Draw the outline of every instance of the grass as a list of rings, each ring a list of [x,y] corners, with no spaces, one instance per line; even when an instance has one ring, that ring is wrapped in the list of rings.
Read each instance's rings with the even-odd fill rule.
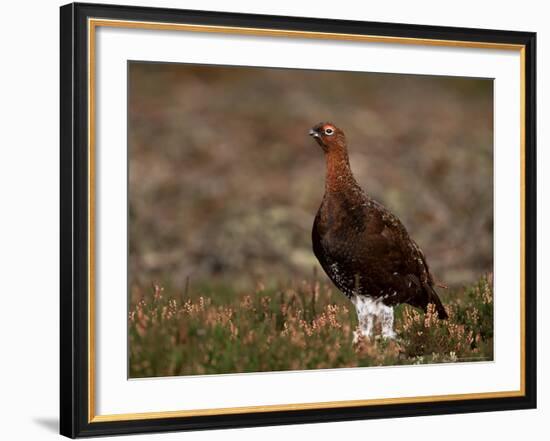
[[[216,297],[216,289],[202,287],[198,290],[181,294],[171,293],[156,285],[130,305],[129,318],[130,378],[146,377],[356,367],[493,360],[493,293],[492,278],[487,276],[465,289],[444,294],[444,302],[450,318],[441,322],[432,308],[425,313],[407,305],[401,305],[396,308],[395,328],[398,335],[397,340],[365,339],[354,345],[352,340],[357,321],[353,306],[339,292],[327,285],[322,285],[315,279],[277,288],[269,288],[259,284],[253,292],[233,293],[226,287],[218,287],[224,294]]]

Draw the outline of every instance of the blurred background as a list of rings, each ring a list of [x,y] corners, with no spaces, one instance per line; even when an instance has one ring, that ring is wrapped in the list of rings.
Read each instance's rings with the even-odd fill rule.
[[[129,273],[131,290],[137,296],[154,282],[174,290],[184,290],[188,283],[195,287],[209,284],[243,290],[259,282],[270,284],[310,277],[318,264],[311,250],[311,226],[324,192],[324,160],[322,151],[308,135],[309,128],[321,121],[332,121],[347,134],[352,170],[362,188],[396,214],[423,250],[435,277],[455,289],[476,281],[481,274],[492,271],[493,193],[493,80],[424,76],[131,62],[129,69]]]

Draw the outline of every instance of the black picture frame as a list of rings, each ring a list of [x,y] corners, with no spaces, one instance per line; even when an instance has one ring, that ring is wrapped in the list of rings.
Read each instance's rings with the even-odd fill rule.
[[[60,231],[60,434],[71,437],[242,427],[428,415],[535,408],[536,402],[536,116],[536,33],[460,28],[258,15],[76,3],[62,6],[60,12]],[[90,421],[88,381],[89,361],[88,330],[88,250],[88,118],[87,21],[90,17],[122,20],[177,23],[330,33],[336,33],[523,45],[525,53],[524,93],[525,101],[525,214],[524,230],[525,244],[525,295],[524,396],[377,405],[200,416],[109,421]]]

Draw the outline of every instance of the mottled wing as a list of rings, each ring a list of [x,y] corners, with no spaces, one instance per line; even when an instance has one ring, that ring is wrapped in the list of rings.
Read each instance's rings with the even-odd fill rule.
[[[364,207],[364,215],[367,220],[364,232],[357,242],[356,259],[351,266],[354,272],[360,274],[365,293],[377,297],[383,297],[386,304],[407,303],[424,308],[426,303],[423,285],[423,280],[427,280],[428,272],[424,259],[418,247],[411,238],[399,219],[377,202],[369,200]]]
[[[345,214],[347,228],[340,231],[333,226],[327,233],[323,234],[322,228],[316,228],[320,221],[319,214],[314,224],[312,236],[314,247],[314,252],[327,274],[339,289],[349,297],[355,294],[361,294],[384,298],[386,304],[407,303],[424,308],[427,303],[427,297],[422,282],[429,280],[429,273],[421,252],[418,247],[410,238],[405,228],[397,218],[380,204],[369,199],[365,199],[362,205],[351,210],[341,211]]]

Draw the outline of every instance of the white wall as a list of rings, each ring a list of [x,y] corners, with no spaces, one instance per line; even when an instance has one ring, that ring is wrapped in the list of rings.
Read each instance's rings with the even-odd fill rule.
[[[6,2],[2,7],[0,50],[0,360],[0,403],[2,414],[0,433],[3,439],[52,439],[57,436],[58,390],[58,45],[58,8],[62,1],[44,1]],[[548,154],[544,149],[550,142],[550,135],[543,123],[550,119],[550,94],[545,81],[550,76],[550,14],[542,1],[505,2],[464,0],[456,2],[398,0],[391,2],[328,1],[304,2],[281,0],[265,2],[240,0],[138,1],[123,0],[125,4],[318,17],[534,31],[538,32],[538,67],[539,225],[549,221],[548,204],[543,205],[542,194],[549,188],[541,170],[550,166]],[[543,373],[550,365],[543,343],[548,337],[549,327],[539,312],[539,410],[337,423],[179,434],[151,435],[124,439],[176,439],[205,440],[214,439],[239,440],[312,438],[318,440],[352,436],[365,439],[384,437],[391,439],[454,440],[493,438],[497,439],[544,438],[544,429],[549,428],[548,382]],[[549,283],[543,276],[543,248],[550,246],[547,233],[539,230],[539,311],[548,309],[544,295]]]

